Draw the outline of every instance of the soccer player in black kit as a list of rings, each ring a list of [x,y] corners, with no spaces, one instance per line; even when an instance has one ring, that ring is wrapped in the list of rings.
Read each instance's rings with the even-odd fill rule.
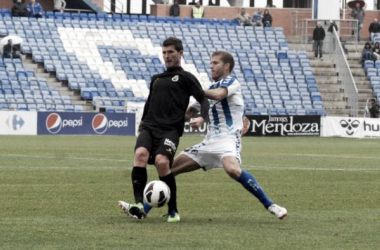
[[[134,166],[131,174],[135,203],[130,205],[122,201],[119,201],[119,207],[131,216],[140,219],[152,208],[143,205],[143,191],[147,182],[147,172],[146,168],[147,164],[154,164],[158,172],[160,180],[166,183],[169,187],[171,192],[171,197],[168,206],[168,222],[179,222],[180,218],[177,207],[176,200],[176,184],[174,176],[171,172],[172,163],[179,143],[179,139],[183,133],[185,121],[185,115],[191,95],[201,104],[201,115],[203,122],[207,120],[208,114],[209,104],[207,99],[198,80],[191,73],[184,71],[181,65],[181,58],[183,54],[183,48],[182,41],[176,38],[170,37],[163,42],[162,49],[163,56],[167,70],[160,74],[152,76],[150,87],[150,93],[146,102],[139,129],[139,134],[136,141],[135,149]]]

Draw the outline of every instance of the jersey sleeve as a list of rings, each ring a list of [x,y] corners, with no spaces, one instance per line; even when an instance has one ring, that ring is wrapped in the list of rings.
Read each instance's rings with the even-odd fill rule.
[[[232,95],[236,92],[238,91],[240,85],[236,78],[232,77],[233,78],[228,78],[224,79],[220,85],[220,87],[227,88],[228,93],[227,96],[231,96]]]
[[[199,81],[197,80],[195,76],[194,77],[191,73],[187,73],[189,74],[186,74],[188,79],[187,78],[188,88],[191,96],[193,96],[198,102],[202,102],[202,100],[204,97],[204,92]]]

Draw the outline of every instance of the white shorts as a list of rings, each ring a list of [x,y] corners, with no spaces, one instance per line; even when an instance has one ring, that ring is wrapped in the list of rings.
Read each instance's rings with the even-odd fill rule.
[[[237,135],[229,135],[217,138],[205,139],[200,143],[186,149],[180,153],[189,157],[199,164],[205,171],[209,170],[213,168],[219,168],[223,167],[222,162],[222,158],[229,156],[234,156],[238,161],[241,165],[241,159],[240,155],[241,147],[241,139],[240,135],[236,134]]]

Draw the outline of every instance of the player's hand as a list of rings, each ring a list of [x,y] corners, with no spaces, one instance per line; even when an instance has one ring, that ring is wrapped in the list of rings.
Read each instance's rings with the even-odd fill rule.
[[[205,120],[201,117],[197,117],[199,118],[194,118],[190,119],[190,126],[194,129],[198,129],[203,125],[204,121]]]
[[[243,128],[241,132],[241,136],[242,136],[248,132],[250,125],[250,121],[245,115],[243,118]]]

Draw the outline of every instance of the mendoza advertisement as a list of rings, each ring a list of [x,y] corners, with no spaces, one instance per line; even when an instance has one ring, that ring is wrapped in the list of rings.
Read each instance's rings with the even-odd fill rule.
[[[89,113],[81,112],[38,112],[38,134],[41,135],[117,135],[126,136],[128,135],[135,136],[135,114],[129,113],[95,113],[87,112]]]
[[[323,117],[322,120],[322,128],[321,137],[331,137],[335,136],[340,137],[356,138],[375,137],[380,137],[380,118],[365,118],[343,117]]]
[[[29,111],[0,111],[0,135],[37,135],[37,112]]]
[[[320,136],[320,116],[247,116],[251,123],[249,130],[245,136]]]

